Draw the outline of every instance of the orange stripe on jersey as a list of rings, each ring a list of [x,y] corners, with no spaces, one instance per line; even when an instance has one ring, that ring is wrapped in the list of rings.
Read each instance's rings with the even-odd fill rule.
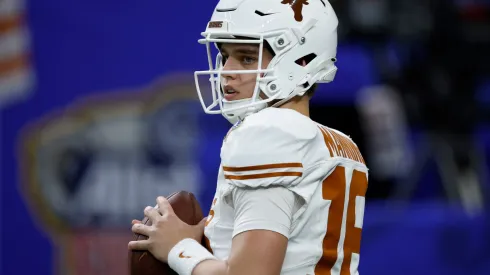
[[[300,177],[302,176],[302,172],[275,172],[271,173],[254,174],[244,175],[225,175],[225,179],[243,180],[258,179],[266,178],[281,177],[292,176],[296,177]]]
[[[303,167],[302,163],[279,163],[275,164],[269,164],[252,166],[236,167],[231,167],[223,166],[223,170],[229,172],[242,172],[247,171],[264,170],[268,169],[285,168],[301,168]]]

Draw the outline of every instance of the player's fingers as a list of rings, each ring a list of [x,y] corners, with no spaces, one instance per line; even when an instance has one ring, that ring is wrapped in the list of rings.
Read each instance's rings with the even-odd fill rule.
[[[160,217],[161,217],[159,210],[153,207],[147,206],[144,210],[144,212],[145,216],[149,218],[153,223]]]
[[[172,214],[174,213],[173,209],[167,199],[161,196],[160,196],[156,199],[158,206],[159,210],[162,215],[168,214]]]
[[[147,236],[149,236],[151,228],[150,227],[143,224],[134,224],[132,227],[132,232],[135,233]]]
[[[131,223],[132,225],[142,223],[142,221],[133,219]]]
[[[142,240],[138,241],[130,241],[128,244],[128,248],[131,250],[148,250],[151,243],[149,240]]]

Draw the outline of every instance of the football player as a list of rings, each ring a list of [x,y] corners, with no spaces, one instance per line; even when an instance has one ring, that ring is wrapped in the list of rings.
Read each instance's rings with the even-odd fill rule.
[[[177,218],[168,202],[162,197],[157,198],[158,208],[146,207],[145,214],[154,224],[149,227],[138,223],[133,226],[133,232],[149,236],[149,240],[130,242],[129,248],[148,250],[157,258],[167,263],[180,275],[197,275],[346,274],[358,274],[358,270],[368,170],[357,146],[349,137],[338,131],[315,123],[309,116],[309,102],[317,83],[327,83],[333,81],[336,71],[337,17],[327,0],[220,0],[201,40],[208,50],[210,70],[195,72],[197,90],[205,112],[221,114],[234,125],[225,137],[221,151],[221,161],[214,200],[208,218],[197,226],[189,226]],[[199,75],[209,75],[214,99],[210,106],[205,104],[199,81]],[[215,65],[212,64],[211,45],[218,49]],[[207,249],[200,244],[203,226]]]

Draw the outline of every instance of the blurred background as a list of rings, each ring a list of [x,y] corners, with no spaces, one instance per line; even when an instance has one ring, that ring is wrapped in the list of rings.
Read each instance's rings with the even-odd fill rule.
[[[1,240],[0,275],[74,275],[127,274],[126,260],[131,218],[141,218],[143,207],[154,204],[155,197],[183,189],[197,193],[204,212],[208,211],[215,189],[221,142],[230,125],[222,116],[206,116],[198,103],[192,73],[207,68],[205,48],[197,43],[217,1],[187,1],[71,0],[0,0],[0,104]],[[350,135],[360,147],[370,169],[369,186],[362,241],[360,273],[364,275],[490,274],[490,178],[490,0],[331,0],[340,20],[337,79],[331,84],[321,85],[313,100],[312,116],[316,121]]]

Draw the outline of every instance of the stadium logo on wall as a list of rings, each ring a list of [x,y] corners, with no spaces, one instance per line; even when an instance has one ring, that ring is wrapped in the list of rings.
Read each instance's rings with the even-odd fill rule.
[[[166,195],[178,190],[198,191],[199,167],[195,152],[198,145],[198,117],[201,111],[195,92],[193,79],[179,79],[173,78],[159,81],[145,89],[132,91],[110,93],[86,99],[36,122],[24,132],[20,143],[22,190],[32,212],[40,221],[60,250],[55,252],[58,274],[127,274],[127,243],[132,237],[130,230],[130,220],[141,217],[145,206],[154,204],[157,195]]]

